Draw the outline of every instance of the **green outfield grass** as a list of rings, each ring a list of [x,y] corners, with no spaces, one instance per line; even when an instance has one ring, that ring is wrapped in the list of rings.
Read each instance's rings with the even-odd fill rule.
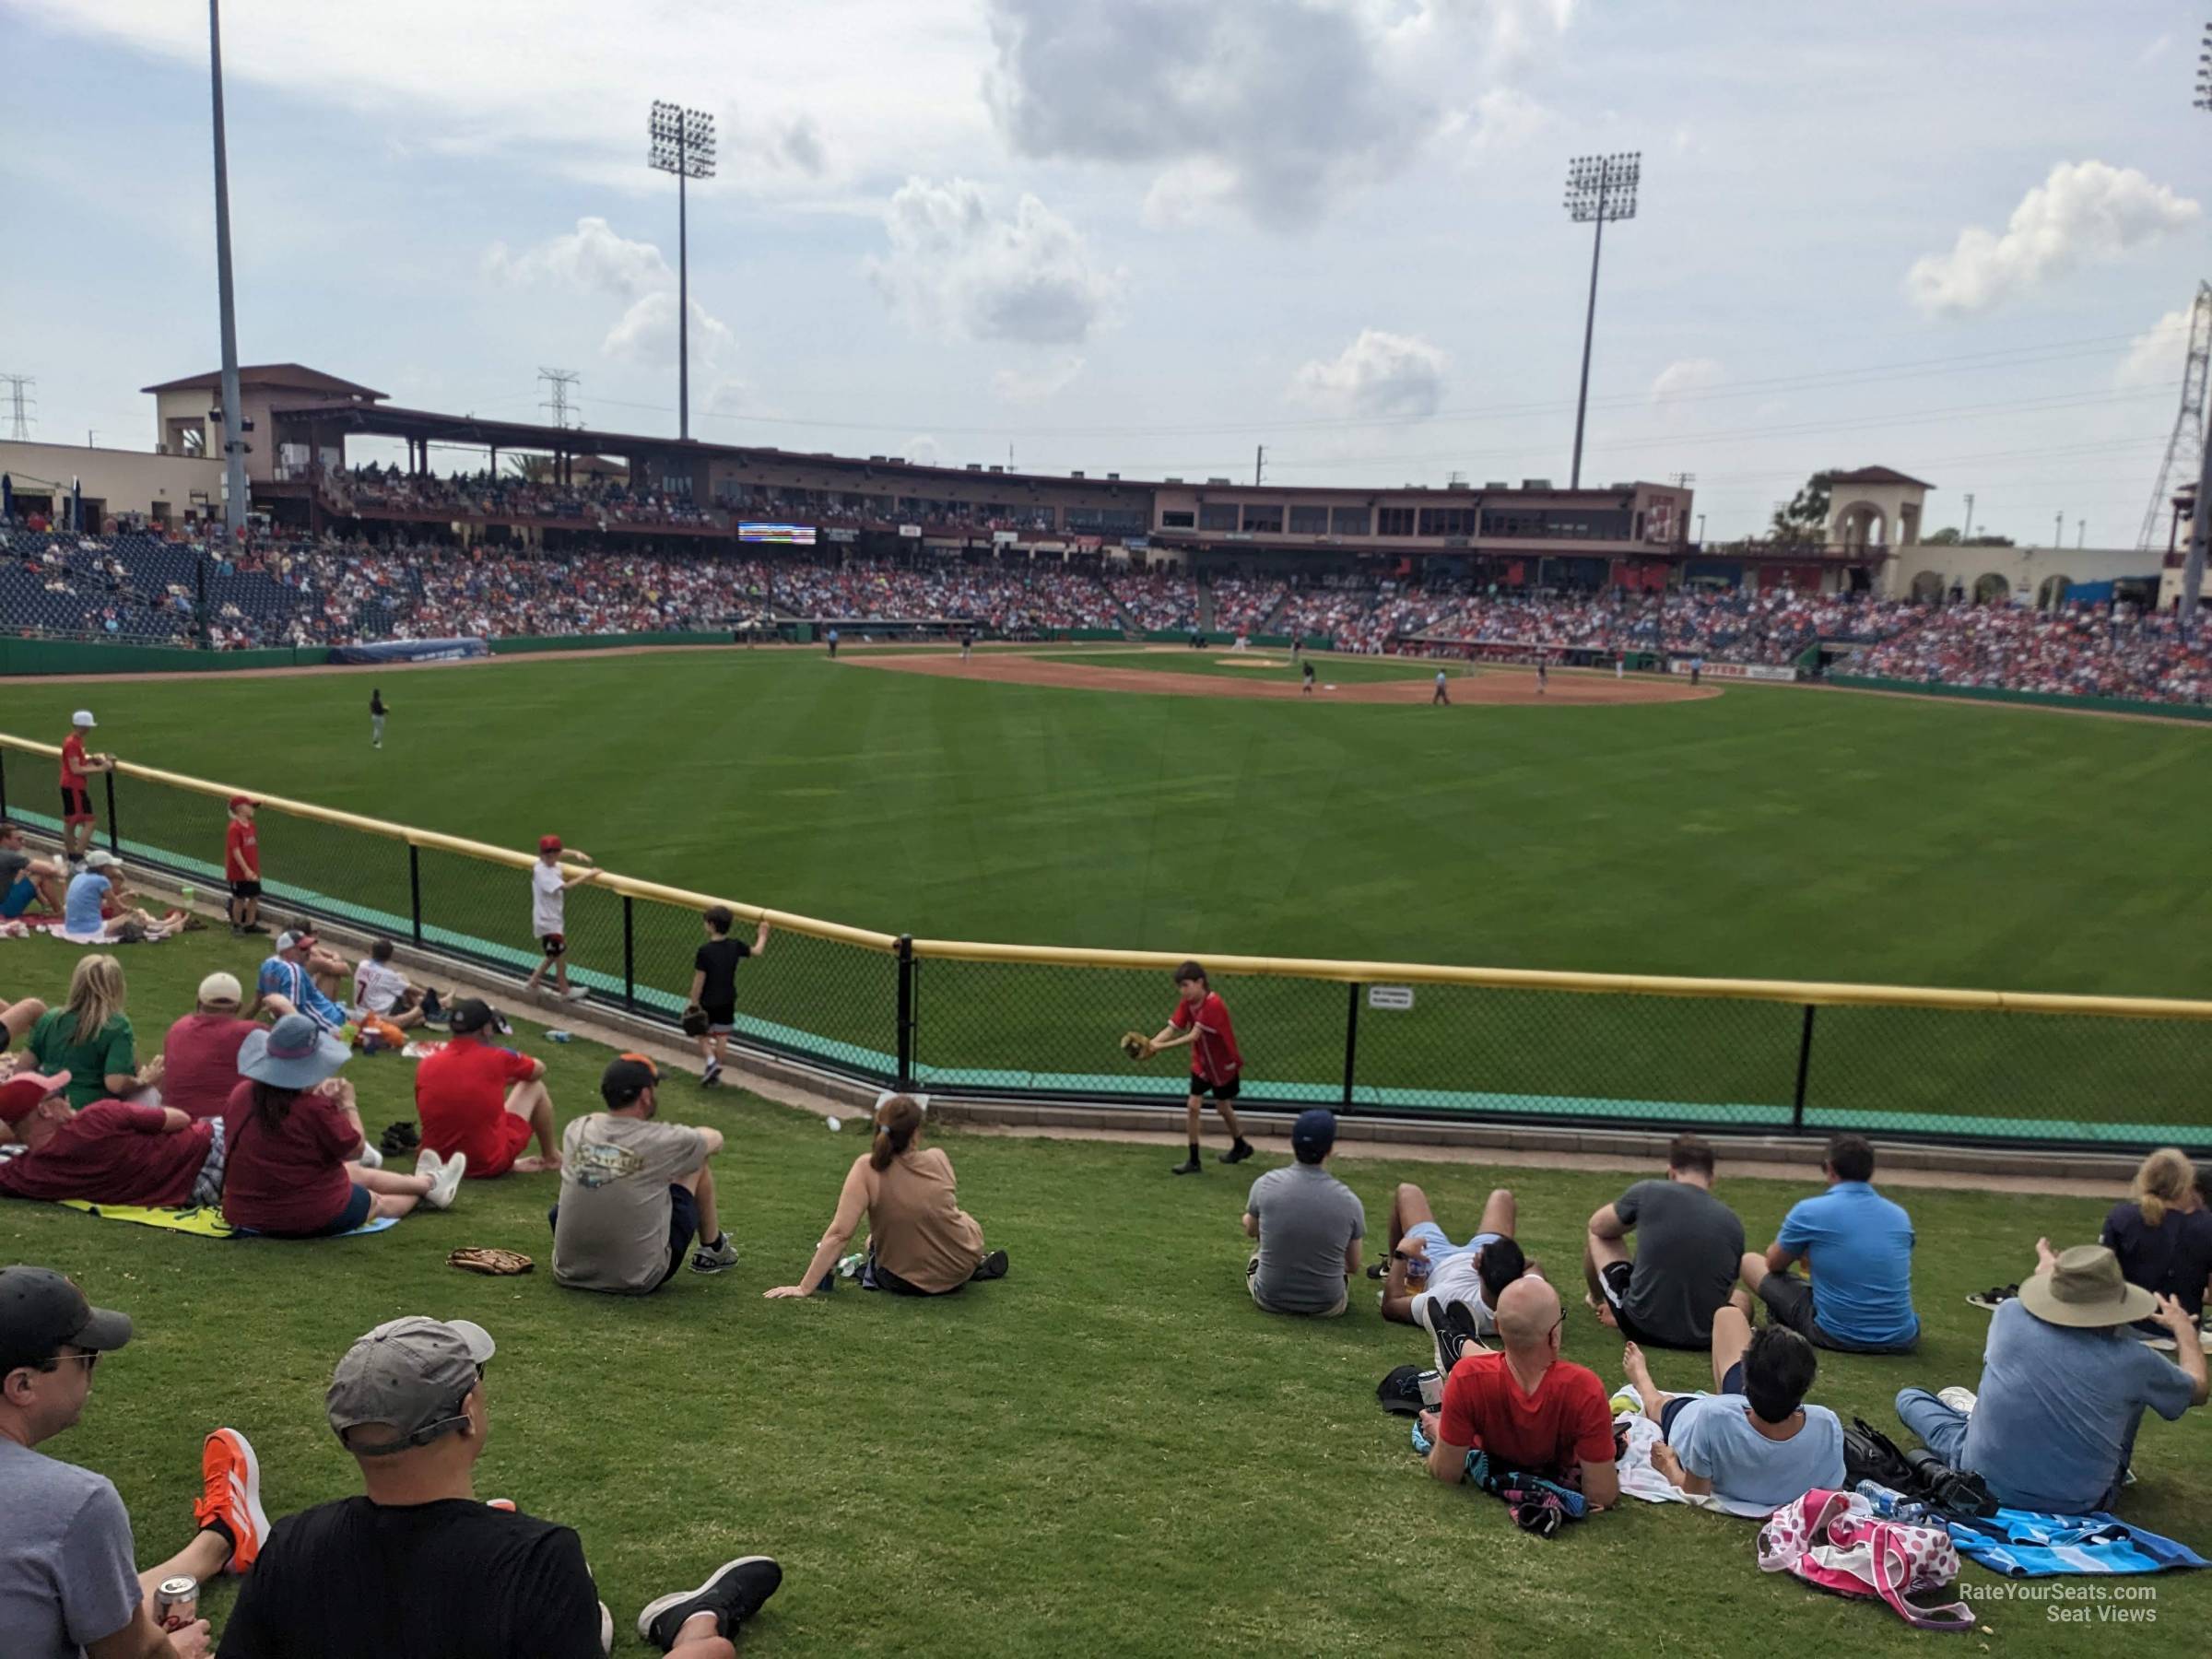
[[[1395,708],[1117,695],[900,675],[800,653],[692,650],[659,655],[263,679],[9,687],[5,728],[56,740],[75,706],[94,705],[103,743],[131,759],[521,848],[548,829],[627,873],[914,936],[1558,969],[2190,996],[2212,994],[2212,892],[2189,874],[2190,830],[2212,806],[2206,731],[1820,691],[1736,688],[1699,702],[1615,708]],[[1801,1014],[1783,1006],[1423,989],[1416,1010],[1362,1023],[1359,1099],[1393,1109],[1591,1113],[1767,1127],[1789,1123]],[[1943,1132],[2030,1119],[2054,1135],[2203,1125],[2204,1027],[1829,1010],[1813,1053],[1807,1122]],[[917,1057],[936,1082],[1063,1083],[1171,1095],[1171,1067],[1132,1077],[1111,1053],[1112,1036],[1165,1016],[1165,978],[936,962],[921,968]],[[808,1034],[863,1064],[892,1048],[892,977],[888,959],[789,935],[744,981],[744,1011],[762,1035]],[[1331,1100],[1342,1086],[1344,990],[1313,982],[1230,983],[1255,1088]],[[263,828],[268,877],[346,899],[375,925],[407,914],[408,874],[401,849],[269,816]],[[420,878],[432,924],[527,953],[527,893],[518,878],[426,853]],[[219,858],[218,807],[125,781],[125,836]],[[665,1000],[687,984],[695,922],[643,906],[634,944],[640,981]],[[616,901],[586,889],[570,901],[574,960],[603,989],[619,985],[623,947]],[[9,800],[52,811],[50,762],[7,761]],[[1198,674],[1254,673],[1171,652],[1085,653]],[[370,749],[364,703],[379,683],[394,711],[385,749]],[[1324,657],[1324,673],[1398,672],[1402,665]]]
[[[253,1441],[273,1515],[358,1490],[358,1477],[323,1423],[321,1394],[338,1354],[361,1330],[406,1311],[481,1321],[501,1344],[487,1380],[494,1427],[477,1489],[576,1526],[629,1655],[636,1608],[734,1555],[772,1553],[786,1586],[741,1642],[747,1653],[1908,1653],[1928,1645],[1877,1606],[1834,1600],[1756,1571],[1751,1524],[1633,1502],[1544,1544],[1516,1533],[1496,1501],[1430,1481],[1371,1391],[1392,1366],[1421,1359],[1425,1338],[1379,1321],[1365,1280],[1340,1322],[1267,1317],[1248,1301],[1238,1219],[1250,1176],[1281,1159],[1174,1181],[1164,1148],[946,1134],[965,1203],[1014,1263],[1008,1279],[935,1305],[841,1290],[826,1300],[768,1303],[759,1292],[799,1273],[860,1142],[806,1113],[672,1080],[663,1113],[725,1131],[717,1180],[740,1267],[639,1301],[565,1292],[550,1282],[545,1214],[558,1182],[546,1175],[469,1184],[451,1214],[420,1213],[382,1236],[305,1244],[196,1240],[26,1203],[0,1202],[0,1258],[53,1265],[137,1321],[135,1343],[101,1367],[85,1419],[46,1449],[111,1476],[129,1506],[143,1562],[187,1537],[202,1433],[228,1423]],[[1915,1290],[1926,1337],[1911,1359],[1824,1355],[1817,1400],[1890,1427],[1899,1386],[1974,1382],[1986,1319],[1963,1296],[2026,1272],[2039,1231],[2062,1243],[2095,1235],[2099,1203],[1899,1189],[1919,1232]],[[1517,1190],[1523,1243],[1569,1290],[1568,1355],[1620,1382],[1618,1342],[1580,1309],[1573,1284],[1582,1220],[1628,1177],[1343,1159],[1378,1240],[1395,1181],[1421,1182],[1451,1230],[1466,1231],[1492,1184]],[[2145,1426],[2125,1514],[2202,1549],[2212,1546],[2212,1446],[2195,1415]],[[224,937],[132,952],[130,1012],[149,1044],[211,966],[249,972],[253,952]],[[2041,1604],[1997,1602],[1982,1608],[1991,1650],[2031,1656],[2081,1652],[2079,1632],[2046,1623]],[[545,1058],[563,1119],[586,1106],[605,1050],[549,1044],[527,1023],[516,1041]],[[371,1134],[411,1112],[411,1065],[388,1054],[350,1065]],[[2212,1575],[2145,1582],[2162,1631],[2184,1632],[2212,1618]],[[1729,1177],[1717,1189],[1763,1243],[1799,1189]],[[444,1253],[465,1242],[524,1249],[541,1266],[522,1279],[484,1279],[446,1268]],[[43,945],[0,947],[9,988],[58,987],[71,952]],[[1662,1387],[1699,1386],[1694,1356],[1653,1355]],[[214,1587],[204,1606],[220,1625],[232,1592]],[[1999,1581],[1970,1566],[1961,1583],[1994,1594]]]

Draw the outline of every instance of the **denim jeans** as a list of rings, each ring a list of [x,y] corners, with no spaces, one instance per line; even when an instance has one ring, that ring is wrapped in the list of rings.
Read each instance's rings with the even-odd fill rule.
[[[1968,1421],[1966,1415],[1947,1405],[1924,1389],[1914,1387],[1900,1391],[1894,1405],[1901,1423],[1941,1460],[1953,1468],[1960,1468]]]

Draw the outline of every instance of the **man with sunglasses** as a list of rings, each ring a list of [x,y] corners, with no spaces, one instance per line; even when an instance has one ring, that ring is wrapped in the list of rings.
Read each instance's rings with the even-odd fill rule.
[[[356,1341],[338,1363],[324,1398],[329,1424],[360,1467],[366,1494],[322,1504],[278,1522],[233,1608],[218,1650],[222,1659],[384,1659],[418,1654],[466,1659],[604,1659],[613,1632],[573,1530],[478,1500],[473,1476],[489,1433],[484,1368],[497,1351],[491,1336],[475,1323],[409,1316],[381,1324]],[[640,1620],[640,1634],[683,1659],[735,1659],[728,1636],[775,1591],[782,1571],[765,1557],[727,1562],[700,1589],[661,1597]]]
[[[719,1130],[657,1122],[657,1065],[643,1055],[624,1053],[606,1065],[599,1087],[606,1109],[570,1122],[563,1136],[560,1198],[547,1217],[555,1234],[554,1276],[570,1288],[632,1295],[650,1294],[673,1278],[688,1254],[694,1273],[715,1274],[737,1264],[737,1254],[720,1225],[711,1159],[724,1144]]]
[[[87,1403],[100,1359],[128,1343],[133,1326],[127,1315],[92,1306],[71,1280],[49,1269],[14,1265],[0,1270],[0,1652],[15,1659],[201,1659],[208,1653],[206,1622],[196,1619],[165,1630],[154,1614],[151,1594],[165,1580],[182,1576],[204,1583],[224,1572],[247,1572],[268,1529],[258,1498],[258,1468],[252,1447],[234,1430],[218,1430],[207,1437],[203,1449],[204,1496],[195,1505],[196,1535],[177,1556],[142,1573],[135,1570],[130,1524],[113,1485],[104,1477],[33,1450],[76,1423]]]

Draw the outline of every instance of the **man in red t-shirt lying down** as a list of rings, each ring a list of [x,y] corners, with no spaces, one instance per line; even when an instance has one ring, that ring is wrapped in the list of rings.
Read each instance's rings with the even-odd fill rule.
[[[0,1161],[0,1196],[179,1208],[220,1203],[225,1144],[219,1121],[194,1119],[177,1109],[106,1099],[72,1112],[64,1091],[70,1078],[66,1072],[42,1077],[20,1071],[0,1083],[0,1143],[18,1140],[27,1150]]]
[[[465,1151],[469,1179],[560,1169],[562,1161],[556,1138],[554,1112],[541,1062],[492,1041],[507,1029],[497,1012],[481,1000],[470,998],[453,1005],[450,1018],[451,1042],[420,1063],[415,1080],[423,1149],[442,1159]],[[520,1157],[535,1133],[540,1150],[536,1157]]]
[[[1469,1451],[1484,1450],[1493,1465],[1540,1475],[1580,1488],[1592,1510],[1616,1504],[1619,1492],[1611,1413],[1606,1390],[1594,1371],[1559,1357],[1564,1315],[1557,1292],[1541,1279],[1525,1276],[1504,1288],[1494,1309],[1502,1354],[1467,1347],[1450,1371],[1439,1409],[1419,1414],[1420,1431],[1431,1443],[1426,1465],[1435,1479],[1454,1484],[1464,1481]]]

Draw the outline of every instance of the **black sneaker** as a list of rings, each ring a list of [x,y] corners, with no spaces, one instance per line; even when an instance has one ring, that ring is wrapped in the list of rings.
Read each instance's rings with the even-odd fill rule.
[[[971,1279],[977,1281],[992,1281],[1004,1278],[1008,1271],[1009,1259],[1006,1252],[1002,1249],[990,1252],[979,1265],[971,1276]]]
[[[1254,1149],[1243,1137],[1239,1137],[1229,1151],[1219,1156],[1218,1161],[1224,1164],[1237,1164],[1253,1156]]]
[[[1202,1165],[1194,1155],[1171,1169],[1171,1173],[1178,1175],[1201,1172]]]
[[[1371,1280],[1382,1280],[1387,1278],[1389,1263],[1386,1259],[1370,1265],[1366,1271],[1366,1277]]]
[[[733,1637],[742,1621],[756,1613],[779,1588],[782,1571],[771,1558],[754,1556],[725,1562],[697,1590],[667,1594],[647,1604],[638,1616],[638,1634],[665,1652],[672,1649],[686,1621],[702,1611],[715,1616],[718,1635]]]

